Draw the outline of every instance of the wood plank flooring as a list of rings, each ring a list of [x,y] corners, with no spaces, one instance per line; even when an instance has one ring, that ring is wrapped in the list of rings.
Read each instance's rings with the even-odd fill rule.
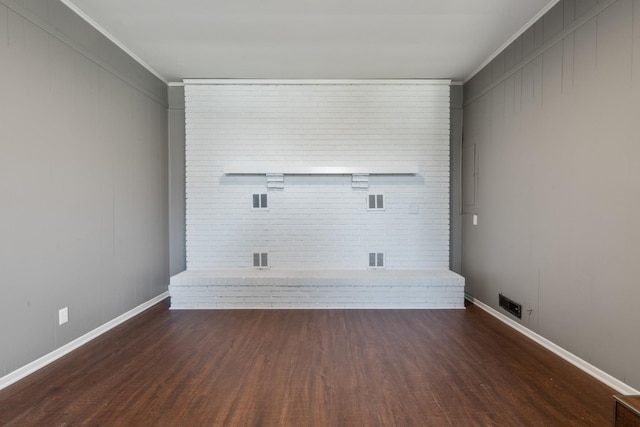
[[[466,310],[256,310],[170,311],[165,301],[56,362],[0,392],[0,425],[7,426],[485,426],[611,426],[613,391],[470,304]]]

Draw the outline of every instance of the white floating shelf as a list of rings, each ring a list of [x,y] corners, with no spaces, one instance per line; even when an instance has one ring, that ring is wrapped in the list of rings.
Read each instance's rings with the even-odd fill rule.
[[[225,175],[265,175],[270,174],[293,175],[351,175],[355,174],[382,175],[415,175],[419,173],[419,168],[415,166],[392,164],[384,166],[310,166],[280,163],[234,163],[224,167],[223,171]]]

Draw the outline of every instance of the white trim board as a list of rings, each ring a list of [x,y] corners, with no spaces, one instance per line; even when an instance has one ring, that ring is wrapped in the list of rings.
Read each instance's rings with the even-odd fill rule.
[[[451,85],[451,80],[447,79],[183,79],[184,85],[280,85],[386,85]]]
[[[552,0],[519,30],[504,43],[491,55],[475,69],[463,80],[463,84],[466,83],[484,68],[513,42],[532,26],[557,4],[561,0]]]
[[[202,306],[196,307],[184,306],[170,307],[170,310],[188,310],[192,311],[201,310],[465,310],[465,307],[454,307],[436,306],[427,308],[418,306],[412,307],[400,307],[378,306],[342,306],[338,305],[318,306],[292,306],[286,305],[265,307],[260,305],[249,305],[240,307],[234,306],[223,306],[212,305],[210,306]]]
[[[382,167],[370,166],[318,166],[298,164],[257,162],[246,162],[242,163],[232,163],[224,166],[223,171],[224,175],[258,175],[273,174],[296,175],[347,175],[358,174],[381,175],[415,175],[419,173],[419,167],[412,165],[396,164],[392,163]]]
[[[540,335],[527,328],[470,295],[465,292],[465,298],[476,306],[504,323],[550,351],[611,388],[622,394],[629,395],[638,395],[640,392],[575,355]]]
[[[156,304],[169,297],[169,292],[167,291],[121,315],[78,338],[49,353],[30,363],[0,378],[0,391],[57,360],[101,335],[139,314]]]
[[[82,19],[108,39],[133,59],[150,72],[166,84],[169,83],[167,79],[145,62],[128,48],[121,42],[95,21],[69,0],[59,0],[61,2],[75,13]]]

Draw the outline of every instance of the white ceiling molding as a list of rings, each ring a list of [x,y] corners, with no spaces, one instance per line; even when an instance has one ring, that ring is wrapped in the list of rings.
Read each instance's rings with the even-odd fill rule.
[[[144,61],[117,39],[74,4],[69,0],[59,0],[61,2],[75,13],[81,18],[121,49],[142,66],[166,84],[169,84],[168,80]]]
[[[543,9],[530,20],[517,32],[511,37],[490,56],[484,61],[471,73],[464,79],[462,83],[465,84],[479,72],[484,68],[513,42],[532,26],[561,0],[551,0]]]

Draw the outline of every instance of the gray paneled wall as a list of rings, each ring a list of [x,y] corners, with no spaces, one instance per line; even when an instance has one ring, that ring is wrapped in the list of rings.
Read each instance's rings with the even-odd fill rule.
[[[497,309],[499,292],[523,304],[522,324],[633,387],[640,388],[640,342],[637,331],[640,318],[636,305],[640,298],[638,250],[640,235],[637,218],[640,207],[640,145],[638,141],[640,119],[640,0],[615,1],[562,1],[465,86],[463,169],[464,200],[462,272],[466,278],[467,292]],[[478,214],[478,226],[472,226],[472,214]]]
[[[172,86],[168,88],[169,102],[169,164],[170,186],[169,190],[170,210],[170,272],[171,276],[186,270],[186,248],[185,201],[185,103],[183,86]]]
[[[166,291],[169,277],[167,112],[165,84],[139,66],[57,1],[0,1],[0,273],[0,377],[5,375],[54,350]],[[69,307],[69,322],[58,327],[58,309]]]
[[[461,191],[462,185],[462,172],[461,168],[463,117],[463,87],[460,85],[451,85],[450,90],[450,157],[451,161],[450,178],[450,261],[450,270],[460,273],[461,269],[462,243],[462,195]]]

